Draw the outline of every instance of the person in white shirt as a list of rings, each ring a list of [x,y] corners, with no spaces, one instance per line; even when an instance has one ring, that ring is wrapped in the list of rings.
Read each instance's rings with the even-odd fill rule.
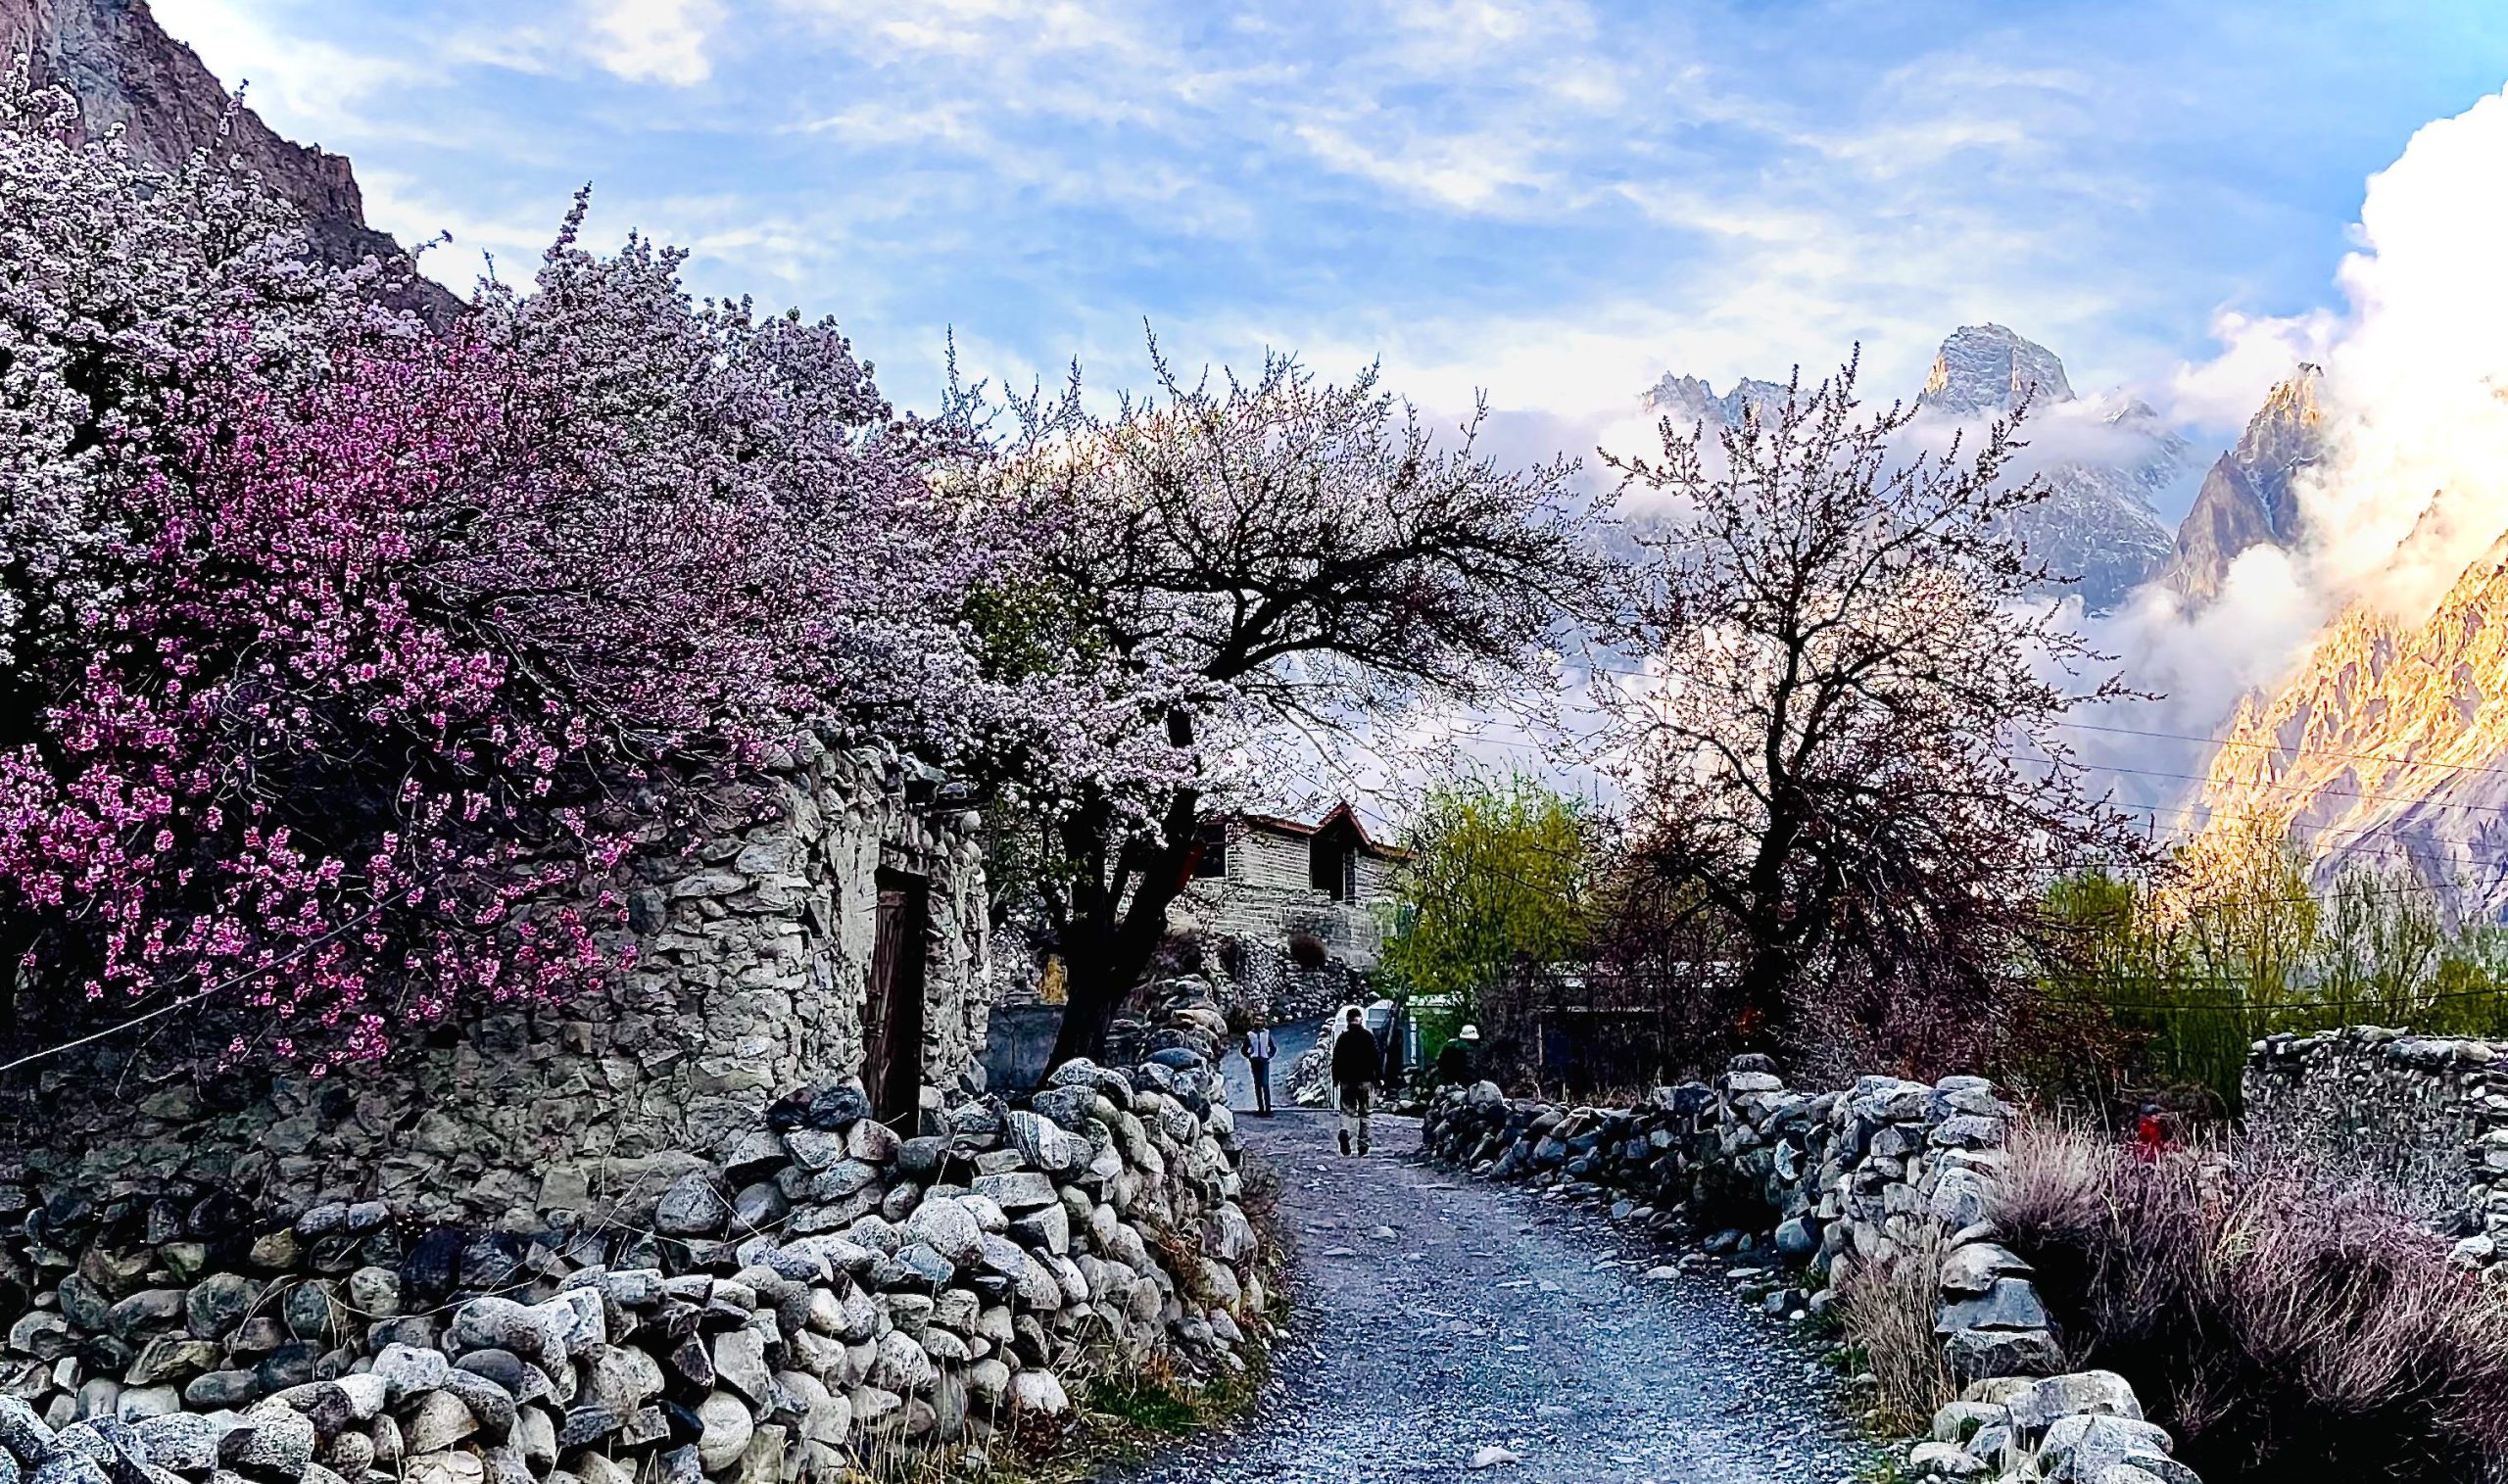
[[[1277,1052],[1277,1044],[1272,1031],[1264,1018],[1258,1015],[1243,1036],[1242,1051],[1248,1063],[1256,1099],[1256,1116],[1273,1117],[1270,1077],[1270,1065]]]

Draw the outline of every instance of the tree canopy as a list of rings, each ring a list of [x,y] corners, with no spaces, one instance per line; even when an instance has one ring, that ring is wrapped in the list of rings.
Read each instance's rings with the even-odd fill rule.
[[[1908,448],[1909,407],[1864,408],[1852,362],[1816,386],[1799,380],[1708,442],[1698,428],[1660,424],[1660,454],[1612,460],[1626,478],[1680,512],[1646,541],[1632,640],[1648,678],[1608,692],[1634,766],[1633,824],[1645,864],[1682,912],[1715,914],[1736,953],[1738,1012],[1753,1038],[1786,1040],[1810,1007],[1871,1029],[1919,1002],[1932,1023],[1957,1025],[2007,970],[2048,876],[2132,847],[2129,820],[2090,792],[2057,725],[2073,708],[2121,692],[2044,589],[2061,581],[2014,536],[2014,516],[2049,498],[2042,482],[2006,480],[2018,419],[1996,421],[1972,450]]]
[[[1571,463],[1510,470],[1475,450],[1476,418],[1442,441],[1368,368],[1346,384],[1327,383],[1290,359],[1271,356],[1254,376],[1180,377],[1151,344],[1156,392],[1094,414],[1074,383],[1059,397],[1017,403],[1019,430],[1001,458],[982,470],[983,503],[1037,535],[1015,623],[992,633],[997,674],[1041,652],[1067,656],[1094,694],[1121,697],[1126,714],[1110,740],[1115,765],[1093,774],[1061,773],[1027,824],[1046,838],[1037,878],[1039,910],[1071,972],[1071,1003],[1057,1059],[1097,1052],[1116,1006],[1150,960],[1171,903],[1187,882],[1202,809],[1298,754],[1326,755],[1353,729],[1388,721],[1416,701],[1477,702],[1509,688],[1539,655],[1563,615],[1589,609],[1610,574],[1592,539],[1600,514],[1570,489]]]

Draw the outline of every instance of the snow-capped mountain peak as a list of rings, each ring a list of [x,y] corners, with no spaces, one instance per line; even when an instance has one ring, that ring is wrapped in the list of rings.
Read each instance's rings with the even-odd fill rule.
[[[2048,349],[1998,323],[1959,327],[1943,342],[1918,400],[1921,406],[1956,414],[2009,412],[2026,401],[2039,408],[2075,400],[2060,359]]]

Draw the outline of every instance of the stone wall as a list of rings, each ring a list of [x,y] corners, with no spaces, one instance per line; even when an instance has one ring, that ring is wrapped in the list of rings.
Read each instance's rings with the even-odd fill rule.
[[[2372,1026],[2305,1035],[2279,1034],[2255,1043],[2243,1081],[2247,1133],[2266,1148],[2320,1170],[2328,1179],[2372,1184],[2401,1208],[2459,1237],[2457,1256],[2472,1266],[2508,1262],[2508,1042],[2424,1037]]]
[[[1439,1093],[1423,1123],[1425,1149],[1487,1179],[1516,1180],[1611,1205],[1615,1216],[1666,1231],[1679,1223],[1712,1228],[1711,1253],[1764,1255],[1778,1272],[1801,1271],[1805,1288],[1774,1287],[1765,1301],[1773,1314],[1824,1313],[1855,1275],[1917,1257],[1941,1267],[1936,1331],[1975,1424],[1939,1450],[1919,1450],[1911,1464],[1919,1477],[2045,1479],[2116,1484],[2189,1484],[2194,1475],[2170,1459],[2166,1432],[2144,1422],[2126,1382],[2102,1372],[2061,1374],[2065,1361],[2026,1263],[1991,1239],[1986,1197],[2014,1112],[1983,1077],[1955,1077],[1931,1084],[1884,1077],[1863,1077],[1852,1088],[1812,1092],[1789,1088],[1765,1057],[1741,1057],[1713,1083],[1664,1087],[1640,1108],[1600,1109],[1508,1100],[1492,1081]],[[2035,1426],[2014,1425],[2010,1412],[2035,1387],[2047,1388]],[[2077,1394],[2097,1401],[2059,1413],[2052,1409]],[[1987,1411],[2005,1409],[1999,1430],[1982,1427]],[[2110,1465],[2140,1468],[2143,1475],[2099,1473]]]
[[[1195,1016],[1167,1028],[1184,1040],[1127,1073],[1074,1062],[1023,1107],[968,1093],[945,1097],[928,1134],[899,1139],[847,1083],[794,1089],[737,1129],[719,1157],[691,1154],[662,1193],[593,1223],[559,1211],[530,1233],[426,1221],[406,1202],[331,1200],[272,1210],[217,1194],[192,1202],[55,1198],[1,1246],[0,1475],[51,1484],[701,1484],[851,1477],[949,1444],[983,1445],[1029,1417],[1057,1418],[1090,1377],[1160,1364],[1187,1379],[1241,1367],[1268,1330],[1261,1243],[1239,1203],[1239,1143]]]
[[[928,1098],[975,1083],[989,1007],[985,886],[973,816],[913,764],[874,750],[838,751],[809,737],[769,760],[763,782],[720,789],[709,802],[729,823],[687,852],[637,860],[629,897],[638,960],[607,993],[552,1009],[488,1013],[407,1049],[393,1062],[318,1079],[297,1075],[196,1080],[187,1062],[153,1063],[148,1046],[112,1043],[39,1065],[34,1080],[11,1088],[16,1159],[0,1174],[0,1222],[58,1194],[104,1204],[124,1196],[237,1199],[258,1210],[378,1201],[410,1218],[534,1230],[553,1218],[592,1221],[645,1203],[679,1174],[725,1157],[783,1090],[858,1078],[881,869],[930,884],[922,1059]]]
[[[1312,968],[1298,964],[1288,955],[1282,938],[1227,937],[1205,946],[1206,958],[1215,957],[1224,968],[1219,989],[1225,1008],[1262,1014],[1275,1027],[1317,1020],[1352,1004],[1366,1005],[1373,997],[1361,973],[1331,958]]]

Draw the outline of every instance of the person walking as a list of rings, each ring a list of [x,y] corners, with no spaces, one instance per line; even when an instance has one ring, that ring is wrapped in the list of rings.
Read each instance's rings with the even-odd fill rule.
[[[1342,1027],[1331,1047],[1331,1070],[1340,1124],[1338,1135],[1342,1155],[1367,1155],[1370,1147],[1369,1122],[1375,1087],[1382,1076],[1382,1060],[1376,1039],[1365,1023],[1364,1012],[1354,1005],[1345,1010]]]
[[[1245,1033],[1241,1050],[1247,1061],[1256,1100],[1256,1115],[1267,1118],[1273,1116],[1270,1065],[1277,1053],[1276,1039],[1265,1019],[1258,1014]]]

